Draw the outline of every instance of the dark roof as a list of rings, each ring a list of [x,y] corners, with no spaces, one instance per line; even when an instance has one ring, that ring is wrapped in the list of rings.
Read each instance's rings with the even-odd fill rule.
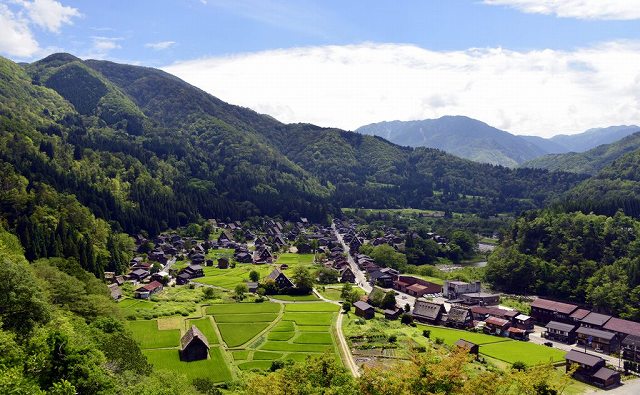
[[[486,298],[491,297],[500,296],[499,294],[495,294],[483,292],[475,292],[471,293],[466,293],[461,295],[464,296],[471,298]]]
[[[131,273],[137,276],[142,276],[140,275],[148,274],[148,271],[143,269],[136,269]]]
[[[573,312],[570,316],[570,317],[575,319],[580,320],[586,316],[590,313],[590,310],[584,309],[577,309],[577,310]]]
[[[576,325],[571,324],[567,324],[554,321],[550,321],[544,328],[558,330],[565,332],[569,332],[573,331],[576,327]]]
[[[569,361],[578,363],[583,364],[589,366],[594,366],[604,360],[603,359],[595,355],[590,354],[580,351],[574,349],[570,351],[565,355],[565,359]]]
[[[478,345],[469,341],[463,339],[459,339],[459,340],[455,342],[455,346],[456,346],[469,350],[473,347]]]
[[[423,300],[416,300],[413,311],[413,315],[431,319],[437,319],[439,315],[445,311],[444,304],[435,303]]]
[[[191,327],[185,334],[181,339],[182,349],[186,348],[193,340],[197,338],[201,340],[206,346],[208,348],[210,347],[207,339],[205,335],[193,324]]]
[[[362,301],[358,301],[353,304],[353,306],[356,308],[360,310],[364,310],[373,309],[373,307],[367,303]]]
[[[488,324],[498,325],[499,326],[503,326],[509,323],[509,321],[507,320],[491,316],[488,318],[487,318],[485,322]]]
[[[613,339],[616,335],[615,333],[607,331],[605,331],[593,328],[592,328],[581,327],[576,330],[576,334],[577,333],[609,340]]]
[[[622,342],[623,345],[634,346],[638,347],[639,345],[640,347],[640,336],[631,335],[627,335]]]
[[[619,374],[617,371],[610,369],[606,367],[602,367],[591,377],[596,378],[605,381]]]
[[[449,311],[447,317],[447,322],[464,322],[469,312],[469,310],[465,308],[457,307],[453,306]]]
[[[196,264],[194,265],[190,265],[186,268],[193,271],[202,270],[203,270],[203,267],[200,265]]]
[[[276,280],[280,274],[281,274],[285,275],[277,268],[275,268],[268,276],[269,279]]]
[[[630,335],[640,336],[640,323],[621,319],[613,317],[604,326],[603,328],[609,330]]]
[[[566,314],[569,314],[575,311],[579,307],[575,305],[559,302],[549,300],[545,299],[537,298],[531,303],[531,307],[533,307],[555,311]]]
[[[138,289],[138,290],[143,289],[147,290],[148,291],[152,291],[159,287],[163,287],[161,283],[157,281],[152,281],[154,282],[149,283]]]
[[[592,312],[588,314],[588,315],[581,319],[581,322],[584,323],[597,326],[601,326],[605,324],[606,322],[612,318],[612,316]]]

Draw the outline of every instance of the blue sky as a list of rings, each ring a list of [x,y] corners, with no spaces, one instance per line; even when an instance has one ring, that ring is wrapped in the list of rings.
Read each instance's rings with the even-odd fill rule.
[[[53,52],[66,51],[84,58],[98,58],[163,68],[228,101],[258,109],[287,121],[312,121],[323,125],[353,128],[363,123],[389,119],[412,119],[441,116],[451,112],[473,116],[514,132],[546,135],[555,131],[568,132],[615,123],[640,122],[638,111],[628,112],[638,98],[629,92],[610,115],[594,116],[593,111],[601,105],[595,95],[623,95],[624,82],[634,82],[634,71],[627,65],[601,59],[620,59],[636,51],[640,33],[640,2],[636,0],[566,0],[562,6],[551,0],[327,1],[235,0],[134,1],[0,0],[0,54],[18,61],[33,61]],[[534,107],[537,114],[514,111],[508,104],[473,92],[475,81],[502,68],[508,68],[511,80],[503,83],[492,77],[492,86],[518,105]],[[560,110],[545,111],[543,99],[535,87],[561,73],[561,79],[554,82],[563,98]],[[339,87],[294,90],[312,76],[326,83],[335,80],[343,87],[350,75],[369,76],[343,93]],[[357,100],[358,92],[365,90],[364,106],[344,111],[345,103],[341,103],[342,113],[330,105],[336,96],[344,97],[347,103]],[[435,92],[430,97],[411,90],[405,75],[425,83],[418,88]],[[284,66],[300,61],[308,74],[286,77],[297,72]],[[379,78],[398,79],[397,88],[376,85]],[[603,89],[595,91],[601,85],[621,85],[620,92]],[[388,68],[389,57],[396,57],[403,67]],[[264,84],[265,76],[273,78],[279,86]],[[252,66],[265,68],[265,75],[252,70]],[[379,67],[364,64],[356,59],[366,59]],[[541,77],[539,68],[548,69],[549,74]],[[524,65],[539,62],[538,70]],[[529,99],[517,98],[532,91]],[[623,75],[627,81],[611,81]],[[447,68],[446,75],[433,72]],[[422,64],[416,74],[416,63]]]

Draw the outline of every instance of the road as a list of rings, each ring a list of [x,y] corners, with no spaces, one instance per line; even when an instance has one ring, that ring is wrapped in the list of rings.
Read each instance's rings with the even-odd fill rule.
[[[349,253],[349,249],[344,241],[342,236],[337,230],[335,223],[332,222],[332,228],[338,240],[342,246],[347,255],[347,260],[349,264],[351,269],[355,275],[357,284],[368,294],[372,291],[373,287],[369,283],[364,272],[360,270],[352,256]]]

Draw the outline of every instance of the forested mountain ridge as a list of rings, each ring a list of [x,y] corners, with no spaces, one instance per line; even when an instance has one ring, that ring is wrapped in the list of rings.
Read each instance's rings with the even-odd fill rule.
[[[572,152],[561,154],[549,154],[523,163],[520,167],[540,168],[554,171],[565,171],[578,173],[595,174],[614,161],[626,154],[634,151],[640,149],[640,127],[637,132],[611,144],[605,144],[584,152]]]
[[[0,126],[0,158],[28,182],[27,192],[33,183],[39,183],[58,193],[71,193],[96,216],[110,222],[111,228],[132,233],[144,230],[154,234],[165,228],[183,225],[203,217],[233,218],[240,219],[255,215],[277,215],[287,218],[307,217],[311,220],[322,221],[342,207],[411,207],[483,213],[514,212],[542,206],[585,178],[580,175],[525,169],[512,170],[463,160],[434,149],[399,147],[381,138],[305,124],[286,125],[248,109],[228,104],[160,70],[101,61],[84,61],[67,54],[56,54],[24,67],[0,58]]]

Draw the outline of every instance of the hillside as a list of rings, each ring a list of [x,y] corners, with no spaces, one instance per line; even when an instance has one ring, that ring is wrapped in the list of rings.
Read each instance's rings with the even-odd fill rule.
[[[565,171],[578,173],[595,174],[606,166],[627,153],[640,149],[640,131],[610,144],[601,145],[597,147],[581,153],[572,152],[561,154],[549,154],[523,163],[520,167],[526,167],[546,169],[554,171]]]
[[[583,180],[585,176],[526,169],[514,170],[471,162],[433,149],[400,147],[381,138],[305,124],[286,125],[248,109],[228,104],[160,70],[101,61],[83,61],[69,54],[56,54],[24,67],[0,58],[0,159],[30,182],[39,182],[60,193],[72,194],[96,216],[108,221],[116,229],[132,233],[145,230],[152,234],[202,218],[212,217],[241,219],[256,215],[280,216],[293,219],[303,215],[316,221],[323,221],[342,207],[410,207],[481,213],[514,212],[539,207]]]
[[[380,136],[394,143],[405,146],[437,148],[460,157],[483,163],[489,163],[512,167],[527,160],[543,155],[547,152],[536,145],[510,133],[497,129],[477,120],[461,116],[446,116],[440,118],[406,122],[398,121],[375,123],[358,128],[356,131],[363,134]]]

